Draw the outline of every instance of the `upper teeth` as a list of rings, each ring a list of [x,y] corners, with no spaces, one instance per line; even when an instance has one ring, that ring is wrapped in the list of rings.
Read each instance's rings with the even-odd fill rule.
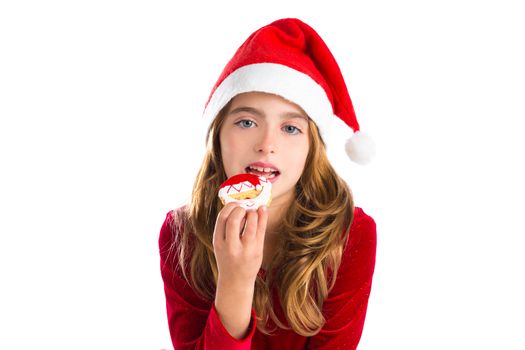
[[[265,168],[253,166],[249,166],[249,169],[254,170],[261,172],[265,172],[269,173],[274,172],[277,170],[270,168]]]

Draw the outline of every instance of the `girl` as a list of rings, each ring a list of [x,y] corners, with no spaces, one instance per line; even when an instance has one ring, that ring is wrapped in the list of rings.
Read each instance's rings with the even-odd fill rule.
[[[375,264],[376,232],[374,220],[353,204],[351,192],[345,182],[336,174],[327,157],[325,148],[331,141],[327,134],[329,123],[355,132],[345,146],[350,159],[365,164],[373,154],[373,145],[360,131],[342,74],[326,45],[313,29],[297,19],[284,19],[272,23],[253,33],[230,60],[212,91],[203,115],[209,123],[206,154],[194,186],[192,198],[188,206],[169,212],[161,229],[159,243],[162,275],[165,287],[169,328],[175,349],[355,349],[361,337]],[[249,212],[232,202],[223,207],[217,195],[219,186],[229,177],[239,173],[255,173],[272,181],[272,204]]]

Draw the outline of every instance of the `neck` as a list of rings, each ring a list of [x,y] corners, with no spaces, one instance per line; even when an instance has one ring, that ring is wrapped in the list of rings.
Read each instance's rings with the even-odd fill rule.
[[[274,199],[268,208],[268,220],[266,234],[271,236],[276,234],[279,227],[293,199],[293,196],[288,196],[286,197],[282,197]]]
[[[271,206],[268,210],[268,219],[266,231],[266,236],[271,235],[275,235],[277,229],[283,218],[283,215],[282,208],[279,208]]]

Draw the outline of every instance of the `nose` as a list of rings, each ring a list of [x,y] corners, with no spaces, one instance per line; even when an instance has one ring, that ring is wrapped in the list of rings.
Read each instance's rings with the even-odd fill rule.
[[[261,130],[261,133],[255,143],[254,150],[258,153],[268,154],[275,153],[276,149],[276,138],[274,134],[269,127],[265,130]]]

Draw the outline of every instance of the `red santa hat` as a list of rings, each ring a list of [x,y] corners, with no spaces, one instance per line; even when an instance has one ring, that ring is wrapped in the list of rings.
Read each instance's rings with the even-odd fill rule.
[[[350,159],[359,164],[367,164],[375,154],[375,147],[373,142],[368,136],[361,132],[345,82],[337,62],[325,43],[312,27],[297,19],[288,18],[278,20],[254,32],[239,48],[226,66],[212,90],[204,111],[205,122],[209,125],[223,107],[236,95],[247,92],[264,92],[278,95],[300,106],[317,125],[323,139],[329,149],[331,141],[328,133],[332,124],[341,124],[348,128],[350,136],[345,145],[346,152]]]

